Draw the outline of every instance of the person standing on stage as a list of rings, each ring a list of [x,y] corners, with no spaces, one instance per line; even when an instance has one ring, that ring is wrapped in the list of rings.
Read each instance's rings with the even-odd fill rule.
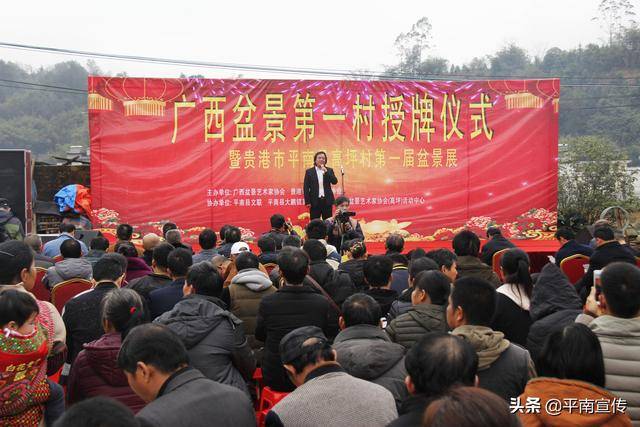
[[[334,196],[331,186],[337,184],[338,180],[332,168],[326,167],[327,159],[327,154],[321,150],[314,155],[314,166],[306,170],[304,180],[304,197],[306,206],[310,209],[310,219],[322,218],[326,220],[332,217],[332,206],[334,202]]]

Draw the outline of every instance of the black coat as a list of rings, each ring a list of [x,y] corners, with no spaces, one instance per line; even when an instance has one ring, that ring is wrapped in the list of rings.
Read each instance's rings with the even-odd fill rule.
[[[485,243],[483,247],[480,255],[480,259],[486,264],[490,266],[492,265],[493,255],[497,252],[504,249],[517,247],[513,243],[501,235],[497,235],[492,238]]]
[[[150,320],[152,320],[166,312],[172,310],[177,303],[183,298],[183,288],[185,280],[184,278],[178,279],[163,287],[152,291],[149,295]]]
[[[343,271],[348,273],[355,287],[357,292],[364,290],[367,288],[364,278],[364,265],[366,261],[365,259],[351,259],[344,262],[339,265],[339,270]]]
[[[309,275],[318,282],[338,306],[341,306],[344,301],[350,296],[354,294],[356,290],[349,274],[341,270],[337,271],[332,268],[326,261],[322,260],[320,261],[314,261],[310,263],[310,268]]]
[[[260,303],[256,325],[255,338],[265,343],[262,365],[262,371],[265,385],[277,391],[291,391],[295,388],[288,378],[281,362],[279,350],[280,341],[288,332],[303,326],[317,326],[321,328],[327,333],[328,326],[329,304],[325,298],[310,287],[285,285],[276,292],[263,298]]]
[[[100,306],[103,297],[109,292],[117,288],[116,283],[102,283],[93,289],[87,292],[70,299],[65,305],[62,317],[66,328],[66,344],[68,349],[67,358],[67,362],[71,364],[83,349],[83,345],[96,340],[104,334],[104,331],[101,319]]]
[[[559,266],[562,260],[568,257],[579,254],[589,257],[593,254],[593,249],[588,246],[580,244],[574,240],[569,240],[559,249],[555,255],[555,263]]]
[[[548,263],[543,268],[539,275],[533,290],[530,306],[530,315],[533,322],[530,328],[526,346],[530,353],[533,360],[536,361],[548,336],[552,333],[575,321],[576,317],[580,314],[582,305],[574,286],[569,282],[567,278],[555,264]]]
[[[523,347],[525,346],[530,327],[532,322],[529,311],[524,309],[510,298],[502,293],[497,292],[495,312],[491,325],[491,329],[504,333],[504,337],[508,340]],[[502,285],[506,287],[511,285]]]
[[[607,265],[614,262],[626,262],[636,265],[636,260],[632,253],[627,248],[616,241],[613,241],[603,244],[595,249],[589,261],[589,268],[587,272],[580,281],[576,283],[576,289],[584,304],[591,290],[593,283],[593,271],[602,269]]]
[[[393,289],[375,288],[372,287],[363,292],[376,300],[380,306],[381,310],[381,315],[386,316],[390,309],[392,304],[398,297],[398,293]]]
[[[303,185],[305,204],[313,207],[317,205],[319,200],[319,188],[317,174],[315,166],[306,170]],[[324,176],[323,183],[326,204],[333,205],[335,199],[333,193],[331,185],[335,185],[339,182],[332,168],[327,167],[327,171]]]

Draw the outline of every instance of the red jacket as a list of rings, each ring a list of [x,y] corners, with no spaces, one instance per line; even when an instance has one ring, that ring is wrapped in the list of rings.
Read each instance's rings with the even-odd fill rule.
[[[137,396],[129,386],[123,371],[117,367],[117,356],[121,346],[121,333],[107,333],[97,340],[86,344],[73,363],[69,377],[67,392],[70,404],[95,396],[105,396],[113,398],[128,406],[135,414],[146,405],[144,401]]]

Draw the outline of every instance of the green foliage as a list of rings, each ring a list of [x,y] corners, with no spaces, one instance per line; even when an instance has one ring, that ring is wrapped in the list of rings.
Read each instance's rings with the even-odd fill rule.
[[[636,210],[639,205],[639,201],[634,192],[635,173],[627,169],[628,160],[625,154],[610,141],[603,137],[595,136],[561,138],[558,208],[560,212],[566,216],[578,214],[586,219],[588,223],[593,223],[605,208],[614,205],[621,206],[628,210]]]

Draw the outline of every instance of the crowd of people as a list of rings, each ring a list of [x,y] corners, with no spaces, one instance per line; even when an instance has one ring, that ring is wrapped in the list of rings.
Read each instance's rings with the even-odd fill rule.
[[[633,249],[616,238],[614,229],[603,223],[594,229],[592,246],[578,244],[571,230],[559,230],[556,237],[562,245],[554,260],[533,274],[527,253],[502,236],[498,228],[489,228],[484,246],[476,234],[466,229],[454,236],[451,249],[405,251],[403,236],[394,233],[387,238],[383,255],[369,255],[358,222],[348,217],[348,233],[334,234],[335,220],[311,219],[301,239],[281,214],[271,216],[271,229],[259,237],[255,254],[237,226],[226,225],[218,232],[206,228],[200,233],[197,252],[183,240],[177,224],[165,223],[161,235],[151,233],[142,237],[142,246],[133,245],[134,227],[120,223],[114,244],[97,235],[88,246],[75,238],[73,225],[62,224],[59,237],[43,245],[37,235],[0,243],[0,394],[0,424],[11,426],[250,426],[258,424],[270,426],[640,426],[640,272]],[[50,289],[71,278],[91,280],[92,288],[69,299],[61,313],[48,301],[37,300],[31,292],[37,284],[35,266],[48,269],[40,285]],[[589,266],[579,283],[571,283],[556,263],[577,253],[590,256]],[[267,409],[259,408],[260,392],[278,396]],[[494,254],[503,249],[498,273],[492,267]]]

